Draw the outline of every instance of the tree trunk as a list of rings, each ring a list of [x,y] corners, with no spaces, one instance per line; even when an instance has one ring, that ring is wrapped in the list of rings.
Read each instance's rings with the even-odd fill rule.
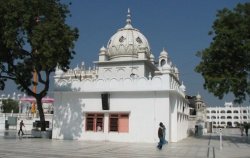
[[[45,117],[44,114],[42,104],[42,98],[38,97],[37,99],[36,97],[38,111],[39,113],[41,125],[41,131],[46,131]]]

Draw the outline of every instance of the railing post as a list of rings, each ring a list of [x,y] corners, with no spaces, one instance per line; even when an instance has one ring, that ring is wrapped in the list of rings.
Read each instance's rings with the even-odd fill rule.
[[[222,150],[222,128],[220,128],[220,150]]]

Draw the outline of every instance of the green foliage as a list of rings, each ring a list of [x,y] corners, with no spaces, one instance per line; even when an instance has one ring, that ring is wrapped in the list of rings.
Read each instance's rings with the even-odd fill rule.
[[[18,85],[20,90],[25,91],[30,95],[34,95],[30,89],[32,85],[44,86],[47,91],[49,80],[49,75],[54,72],[57,65],[63,70],[67,70],[75,52],[73,50],[74,46],[74,42],[78,37],[78,33],[77,29],[73,29],[65,23],[66,18],[69,13],[66,5],[60,3],[59,0],[14,0],[0,0],[0,87],[4,85],[4,79],[11,79]],[[32,81],[32,77],[34,70],[38,73],[39,82],[35,83]]]
[[[69,68],[70,61],[75,53],[73,50],[74,44],[78,37],[78,31],[76,28],[72,28],[64,22],[69,15],[68,6],[63,4],[58,0],[0,0],[0,89],[4,89],[6,80],[13,80],[17,85],[19,90],[26,92],[27,94],[36,98],[40,119],[43,124],[41,130],[45,130],[45,122],[41,100],[46,95],[49,88],[49,78],[51,73],[55,71],[56,67],[58,66],[65,71]],[[33,75],[36,71],[38,80],[33,82]],[[31,88],[36,85],[39,92],[33,92]]]
[[[195,70],[202,75],[205,81],[204,88],[211,92],[216,96],[222,99],[224,95],[229,93],[233,93],[235,97],[234,101],[240,103],[246,99],[246,97],[250,95],[250,3],[243,4],[238,4],[233,11],[225,8],[217,12],[217,17],[212,26],[213,30],[209,32],[209,35],[213,36],[212,42],[211,42],[209,47],[197,53],[197,56],[201,58],[201,62],[196,66]]]
[[[11,113],[13,109],[13,113],[18,113],[19,111],[19,107],[18,102],[12,99],[6,99],[8,100],[3,100],[3,112],[6,113]]]

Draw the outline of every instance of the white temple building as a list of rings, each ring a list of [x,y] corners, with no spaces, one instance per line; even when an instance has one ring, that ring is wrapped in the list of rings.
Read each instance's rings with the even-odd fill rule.
[[[149,43],[146,37],[137,29],[132,26],[130,11],[128,10],[126,25],[115,33],[108,42],[107,47],[101,47],[99,54],[99,60],[94,62],[96,66],[92,68],[86,69],[84,63],[80,66],[64,72],[57,68],[55,75],[54,99],[55,97],[54,110],[53,130],[52,139],[59,139],[92,140],[101,141],[138,142],[149,142],[153,143],[159,141],[157,133],[160,121],[166,126],[166,139],[170,142],[176,142],[188,136],[188,115],[189,113],[188,102],[185,98],[185,87],[180,80],[178,69],[172,65],[168,54],[164,48],[157,59],[156,59],[151,51]]]

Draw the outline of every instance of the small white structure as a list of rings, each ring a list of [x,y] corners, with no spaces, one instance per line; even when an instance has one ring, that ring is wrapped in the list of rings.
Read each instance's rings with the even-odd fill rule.
[[[170,142],[176,142],[187,137],[188,123],[188,112],[189,114],[188,102],[185,98],[185,86],[180,82],[178,69],[172,65],[167,52],[164,50],[161,52],[157,63],[154,56],[151,51],[148,40],[139,30],[132,27],[130,13],[128,9],[128,13],[125,27],[118,30],[108,41],[107,48],[101,47],[99,54],[99,61],[95,61],[96,67],[92,68],[86,69],[84,63],[74,69],[70,69],[65,73],[58,68],[55,74],[55,83],[54,96],[55,100],[54,107],[53,134],[52,138],[57,139],[97,140],[117,141],[128,142],[158,142],[157,130],[161,121],[166,127],[166,139]]]
[[[206,105],[202,98],[200,94],[198,93],[197,95],[189,98],[190,103],[189,108],[190,108],[189,125],[189,130],[190,128],[189,134],[192,135],[200,136],[207,133],[207,126],[209,125],[206,125]],[[211,132],[210,130],[209,132]]]
[[[239,124],[250,123],[250,108],[249,106],[239,105],[235,105],[231,102],[225,102],[225,105],[220,107],[207,107],[207,112],[206,110],[207,116],[207,121],[212,123],[214,127],[237,127]]]

